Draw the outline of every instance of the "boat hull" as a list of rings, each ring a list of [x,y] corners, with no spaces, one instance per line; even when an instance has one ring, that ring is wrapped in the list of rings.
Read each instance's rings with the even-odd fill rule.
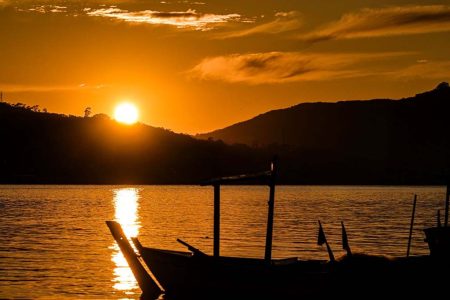
[[[292,259],[272,261],[271,265],[260,259],[254,259],[227,257],[196,256],[186,252],[179,252],[148,248],[144,248],[140,251],[143,259],[153,274],[164,288],[168,296],[181,296],[193,295],[204,298],[221,296],[229,297],[238,295],[242,297],[261,295],[266,297],[273,296],[293,297],[298,296],[300,290],[302,296],[313,296],[326,287],[329,275],[327,264],[322,261],[299,261]]]
[[[432,227],[424,230],[426,238],[425,241],[428,243],[430,251],[430,255],[437,257],[441,257],[445,258],[450,256],[450,227]]]
[[[334,263],[326,263],[322,261],[299,261],[294,259],[274,260],[268,265],[263,259],[253,259],[226,257],[197,256],[187,252],[180,252],[142,247],[140,251],[142,258],[164,289],[168,298],[187,299],[218,299],[252,299],[256,298],[269,299],[310,299],[314,297],[324,298],[338,296],[358,297],[368,293],[372,296],[384,297],[388,294],[397,293],[405,295],[412,295],[437,292],[435,287],[444,283],[446,276],[443,272],[448,269],[449,265],[448,261],[435,260],[429,256],[406,258],[392,260],[382,257],[359,255],[355,255]]]
[[[160,285],[164,288],[165,299],[302,299],[344,297],[355,299],[368,298],[384,298],[391,294],[414,297],[425,294],[428,298],[440,295],[448,285],[449,256],[421,256],[392,259],[376,256],[355,254],[332,262],[327,262],[315,260],[301,261],[294,258],[268,261],[260,259],[209,256],[192,247],[193,253],[143,247],[136,237],[132,239],[140,255],[137,256],[117,222],[107,221],[108,226],[119,245],[143,292],[143,298],[155,299],[162,292]],[[144,261],[158,282],[155,282],[142,265]]]

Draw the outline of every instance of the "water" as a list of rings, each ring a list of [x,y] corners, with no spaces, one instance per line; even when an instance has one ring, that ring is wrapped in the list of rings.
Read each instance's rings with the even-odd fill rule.
[[[0,186],[0,298],[139,298],[140,291],[123,257],[114,242],[104,222],[113,219],[120,222],[129,236],[139,235],[141,242],[147,246],[180,250],[187,250],[175,240],[179,237],[207,253],[212,253],[213,203],[213,192],[211,188],[192,186]],[[329,242],[336,256],[342,255],[340,220],[345,222],[352,250],[382,255],[405,256],[412,206],[413,194],[418,194],[415,227],[411,254],[428,254],[422,228],[436,224],[436,210],[444,206],[445,187],[353,187],[279,186],[276,191],[273,256],[277,258],[295,256],[303,258],[327,259],[327,253],[325,249],[316,245],[318,228],[317,219],[321,220]],[[268,191],[266,187],[239,186],[222,188],[221,255],[263,257],[264,249]]]

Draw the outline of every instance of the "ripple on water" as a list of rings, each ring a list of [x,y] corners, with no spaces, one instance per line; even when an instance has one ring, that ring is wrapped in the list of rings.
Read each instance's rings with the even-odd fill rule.
[[[211,188],[192,186],[0,186],[0,298],[81,298],[138,298],[141,293],[103,221],[116,218],[131,233],[139,233],[141,242],[148,246],[178,250],[186,250],[175,241],[179,237],[208,253],[212,252],[212,226],[213,194]],[[436,210],[443,207],[444,187],[403,187],[279,186],[276,191],[273,257],[327,258],[326,250],[316,245],[318,228],[317,220],[321,220],[331,246],[337,255],[341,255],[341,221],[344,221],[353,251],[395,256],[405,255],[413,195],[418,195],[415,227],[412,246],[412,254],[426,254],[427,250],[422,230],[426,226],[434,225]],[[236,186],[222,188],[221,243],[221,255],[262,257],[264,253],[268,189],[264,187]]]

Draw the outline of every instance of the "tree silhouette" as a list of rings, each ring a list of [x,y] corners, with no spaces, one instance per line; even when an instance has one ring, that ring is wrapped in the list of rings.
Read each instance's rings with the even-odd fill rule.
[[[84,111],[84,117],[86,118],[90,117],[90,116],[92,112],[92,111],[91,107],[86,107]]]

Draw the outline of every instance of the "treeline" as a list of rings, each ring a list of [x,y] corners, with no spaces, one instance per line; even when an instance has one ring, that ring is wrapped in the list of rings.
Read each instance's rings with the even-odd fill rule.
[[[222,142],[201,141],[187,135],[177,134],[165,129],[139,124],[129,126],[120,124],[102,114],[91,117],[78,117],[38,112],[27,107],[0,103],[0,183],[71,183],[108,184],[117,183],[154,184],[196,184],[208,178],[245,172],[249,170],[257,171],[267,168],[270,155],[243,145],[228,146]]]
[[[0,183],[117,184],[197,184],[209,178],[266,170],[273,155],[279,155],[279,183],[290,184],[412,184],[416,185],[447,184],[450,172],[450,136],[448,127],[450,108],[450,88],[444,83],[435,90],[402,100],[351,101],[335,103],[314,103],[302,104],[289,109],[270,112],[253,119],[211,134],[212,138],[203,140],[142,124],[129,126],[118,123],[103,114],[81,117],[47,113],[21,105],[0,104]]]

